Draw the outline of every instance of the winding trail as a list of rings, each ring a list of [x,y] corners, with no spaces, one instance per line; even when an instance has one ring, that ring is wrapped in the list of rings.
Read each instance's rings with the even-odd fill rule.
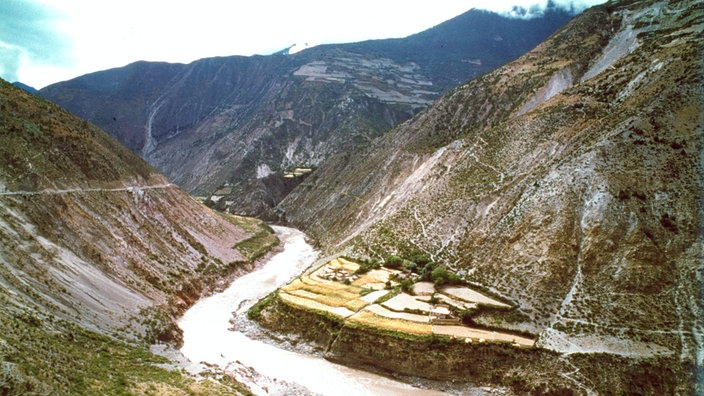
[[[133,186],[114,188],[82,188],[60,189],[46,189],[35,191],[4,191],[0,192],[0,196],[34,195],[51,195],[62,194],[79,193],[102,192],[116,192],[125,191],[132,192],[144,190],[157,189],[178,188],[177,186],[171,183],[165,183],[165,184],[142,186]]]

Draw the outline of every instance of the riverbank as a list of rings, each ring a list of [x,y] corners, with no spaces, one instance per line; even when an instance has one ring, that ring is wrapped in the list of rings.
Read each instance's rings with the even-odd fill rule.
[[[255,394],[313,394],[334,395],[342,393],[349,395],[425,395],[442,394],[426,389],[419,389],[405,383],[371,373],[332,363],[318,356],[285,350],[264,341],[250,338],[236,328],[233,332],[231,321],[233,316],[244,317],[246,312],[254,303],[300,274],[314,261],[317,255],[314,249],[306,243],[304,234],[296,230],[284,227],[274,227],[282,243],[282,251],[272,257],[263,265],[256,270],[238,278],[224,291],[200,300],[183,315],[178,323],[183,332],[184,342],[180,351],[192,362],[203,362],[226,375],[231,375],[246,386]]]
[[[438,381],[450,381],[455,389],[461,384],[474,389],[482,386],[501,387],[511,384],[503,377],[522,365],[539,365],[549,357],[552,364],[557,358],[557,354],[534,348],[517,348],[509,343],[479,343],[467,344],[464,340],[431,334],[413,334],[374,327],[354,322],[347,322],[336,316],[287,303],[276,294],[271,294],[255,319],[262,326],[282,338],[313,345],[315,350],[326,359],[349,366],[382,373]]]
[[[645,359],[635,359],[609,354],[561,354],[540,348],[517,348],[509,344],[492,342],[467,344],[461,340],[435,335],[418,335],[386,330],[354,323],[346,323],[333,315],[287,303],[273,293],[258,309],[257,322],[280,341],[286,340],[297,349],[308,349],[333,362],[390,376],[443,382],[447,384],[446,389],[461,393],[465,390],[496,389],[502,392],[521,394],[559,394],[564,395],[597,394],[609,394],[619,390],[627,391],[637,389],[639,394],[678,394],[676,386],[691,368],[683,367],[674,356]]]
[[[178,318],[201,299],[224,290],[236,279],[249,273],[259,267],[280,250],[278,248],[279,242],[275,230],[262,221],[258,219],[226,214],[219,214],[227,221],[248,232],[252,236],[239,242],[230,248],[241,253],[244,259],[226,264],[219,262],[209,264],[203,261],[196,270],[196,276],[183,280],[179,290],[171,295],[166,303],[141,311],[142,320],[148,327],[147,341],[153,343],[159,342],[172,344],[177,347],[181,347],[183,343],[183,337],[182,332],[177,323]],[[216,246],[203,246],[203,249],[223,249]]]
[[[521,348],[502,342],[471,342],[439,335],[411,335],[389,330],[377,329],[358,323],[345,323],[332,314],[287,304],[273,292],[304,272],[316,260],[317,254],[298,230],[274,226],[282,242],[281,252],[273,256],[254,271],[238,278],[222,292],[200,300],[178,321],[185,337],[181,352],[192,362],[204,362],[218,374],[230,376],[242,383],[254,394],[334,395],[342,393],[349,395],[427,395],[448,393],[476,395],[499,394],[608,394],[618,390],[637,390],[642,394],[687,394],[686,390],[675,387],[692,368],[682,367],[674,356],[638,360],[610,354],[585,353],[561,354],[540,348]],[[259,313],[256,324],[247,319],[248,308],[268,295],[272,296],[256,306]]]

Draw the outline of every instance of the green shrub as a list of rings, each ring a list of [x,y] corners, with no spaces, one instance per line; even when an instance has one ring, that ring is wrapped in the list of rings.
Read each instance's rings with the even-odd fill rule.
[[[472,310],[465,309],[458,312],[458,315],[464,324],[471,325],[475,324],[474,323],[472,319],[473,314]]]
[[[431,261],[427,254],[417,251],[415,251],[410,254],[409,260],[414,262],[420,267],[424,266],[430,263],[431,263]]]
[[[432,262],[427,262],[423,267],[420,272],[420,279],[423,281],[431,281],[432,279],[432,273],[433,271],[437,266],[438,265]]]
[[[412,293],[414,282],[409,279],[403,279],[402,281],[401,279],[400,286],[401,290],[407,293]]]
[[[401,269],[402,268],[404,264],[404,260],[400,257],[396,255],[391,255],[386,258],[385,262],[385,266],[388,268],[397,269]]]
[[[360,260],[359,262],[360,266],[354,273],[359,275],[362,274],[366,273],[373,269],[377,269],[381,267],[381,264],[375,259],[369,259],[367,260]]]
[[[436,287],[445,285],[458,284],[462,284],[463,282],[461,278],[455,274],[450,272],[446,269],[442,267],[436,267],[431,271],[430,276],[430,280],[434,283]]]
[[[247,318],[251,320],[256,320],[260,317],[262,310],[268,306],[277,298],[279,289],[268,295],[264,298],[260,300],[251,307],[247,312]]]
[[[414,262],[409,260],[405,260],[403,266],[404,269],[417,274],[418,272],[419,274],[419,269],[418,265]]]

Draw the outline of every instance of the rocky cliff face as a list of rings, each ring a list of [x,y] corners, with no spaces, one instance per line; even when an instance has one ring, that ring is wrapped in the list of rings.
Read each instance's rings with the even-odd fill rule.
[[[383,258],[392,252],[407,256],[422,253],[460,273],[468,281],[479,284],[515,302],[525,318],[483,317],[483,323],[539,333],[539,346],[566,354],[582,353],[597,362],[601,353],[632,358],[675,356],[684,367],[702,367],[704,328],[702,306],[702,179],[702,9],[700,1],[635,1],[598,6],[585,12],[532,51],[513,62],[460,87],[361,151],[339,155],[324,163],[277,207],[278,215],[310,232],[330,252],[351,248],[360,254]],[[590,385],[576,381],[576,388]]]
[[[333,154],[354,149],[408,118],[456,85],[478,76],[528,51],[570,18],[569,13],[550,8],[543,17],[531,20],[508,19],[491,13],[474,10],[425,32],[404,39],[371,41],[357,44],[320,46],[291,55],[214,58],[183,65],[139,62],[122,68],[96,73],[45,88],[40,94],[103,128],[191,193],[224,196],[213,203],[218,209],[258,214],[277,203],[290,189],[265,179],[273,175],[281,179],[284,172],[298,166],[316,166]],[[227,193],[214,194],[225,186]]]
[[[118,343],[116,338],[133,342],[179,341],[170,318],[192,303],[215,280],[248,268],[250,251],[239,251],[235,246],[257,233],[257,221],[222,216],[199,204],[146,163],[99,129],[63,111],[55,105],[0,81],[0,273],[0,364],[0,388],[3,394],[77,394],[127,391],[140,393],[135,382],[145,381],[155,368],[143,368],[153,357],[133,358],[134,345]],[[144,377],[135,376],[125,380],[123,370],[143,370]],[[104,373],[112,364],[115,368],[109,377]]]

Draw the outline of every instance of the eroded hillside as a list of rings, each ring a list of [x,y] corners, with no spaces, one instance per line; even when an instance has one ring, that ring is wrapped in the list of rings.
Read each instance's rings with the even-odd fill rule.
[[[146,163],[96,127],[65,112],[55,105],[0,81],[0,277],[0,388],[3,394],[73,394],[137,392],[152,381],[157,389],[170,386],[202,393],[219,392],[222,385],[209,388],[153,365],[162,361],[144,350],[144,342],[180,340],[171,317],[189,306],[201,293],[234,273],[248,269],[256,249],[243,250],[235,248],[267,228],[255,220],[222,216],[199,204]],[[265,245],[276,243],[273,235]]]
[[[539,336],[538,345],[567,355],[574,354],[598,361],[600,352],[634,359],[673,357],[685,371],[702,366],[704,326],[702,311],[702,82],[702,32],[704,20],[701,1],[634,1],[601,5],[586,11],[527,55],[459,88],[363,150],[335,157],[324,164],[277,207],[278,216],[309,231],[330,252],[351,248],[359,254],[380,258],[397,253],[407,257],[420,253],[460,273],[468,281],[485,287],[515,303],[522,315],[486,315],[481,321],[488,325],[531,332]],[[574,378],[575,389],[589,389],[588,380]]]
[[[95,73],[44,88],[40,94],[101,127],[166,174],[173,181],[195,195],[216,196],[210,203],[218,209],[241,214],[257,214],[276,205],[295,185],[296,180],[282,181],[283,173],[298,166],[314,167],[334,154],[355,149],[410,117],[455,86],[489,71],[528,51],[572,17],[568,12],[550,7],[543,16],[529,20],[508,18],[476,9],[426,31],[403,39],[375,40],[361,43],[319,46],[295,54],[245,57],[239,56],[203,59],[187,65],[140,62],[121,68]]]

